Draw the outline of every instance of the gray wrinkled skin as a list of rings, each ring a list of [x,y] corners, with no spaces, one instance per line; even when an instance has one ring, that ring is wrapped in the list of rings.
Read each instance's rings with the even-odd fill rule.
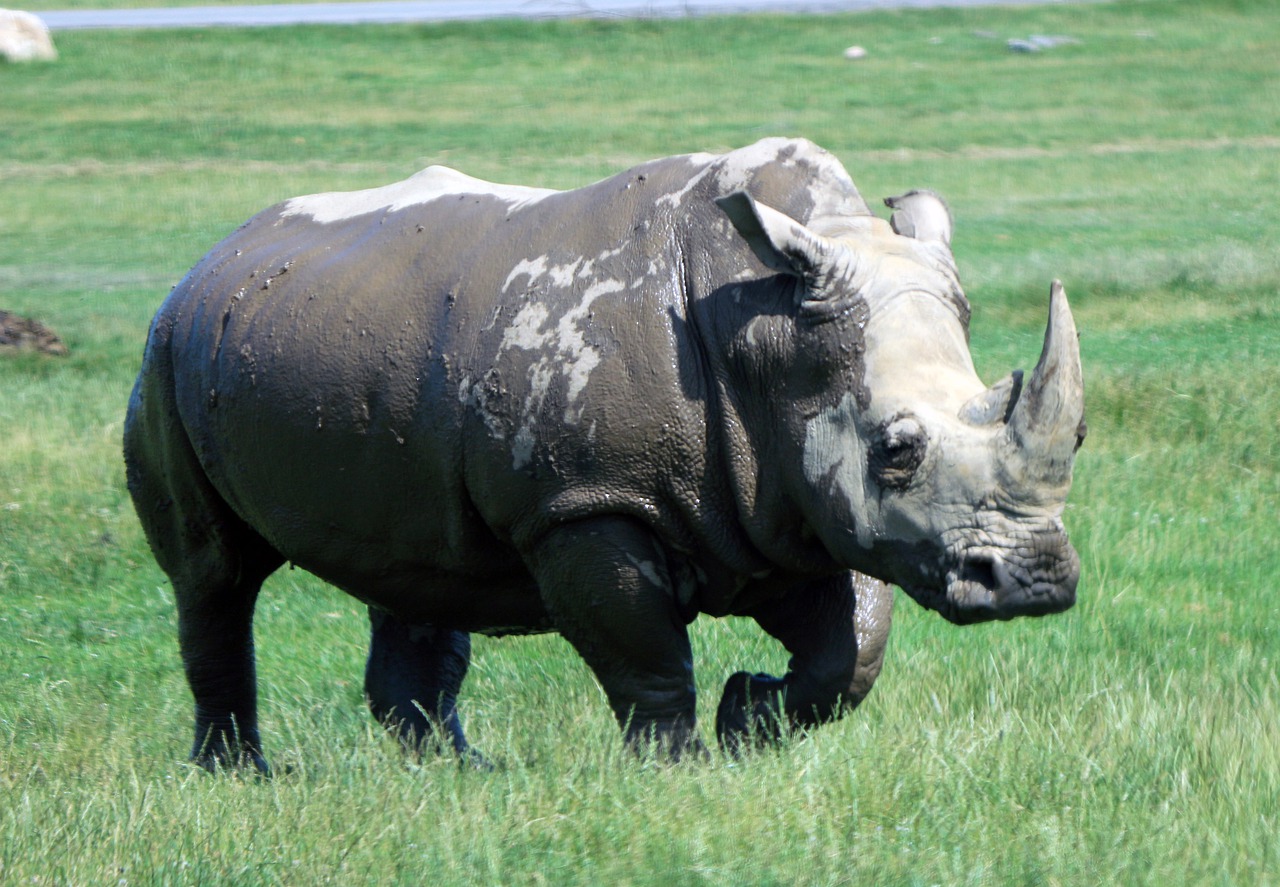
[[[967,348],[968,307],[934,206],[904,203],[894,227],[930,233],[906,237],[872,215],[837,159],[806,141],[769,139],[733,153],[661,158],[587,187],[563,193],[494,185],[437,167],[384,189],[298,198],[261,212],[212,250],[172,292],[154,321],[124,430],[129,486],[154,553],[175,587],[183,661],[196,703],[194,758],[206,766],[247,763],[265,772],[256,719],[252,611],[262,580],[288,561],[365,601],[372,621],[366,689],[372,711],[413,748],[428,742],[469,754],[455,704],[469,662],[469,633],[561,632],[592,667],[631,743],[655,741],[675,755],[698,746],[688,623],[699,614],[751,616],[793,655],[785,677],[734,675],[721,702],[716,732],[725,747],[838,717],[864,699],[880,670],[890,623],[891,581],[956,622],[1062,610],[1072,603],[1079,565],[1059,522],[1076,442],[1083,402],[1053,379],[1079,380],[1062,333],[1045,346],[1053,367],[988,389],[975,377]]]

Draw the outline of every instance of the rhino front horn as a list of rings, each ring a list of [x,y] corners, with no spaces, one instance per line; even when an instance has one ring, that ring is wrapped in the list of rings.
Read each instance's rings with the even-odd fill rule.
[[[1009,416],[1008,429],[1016,448],[1023,456],[1031,480],[1060,485],[1070,480],[1074,455],[1084,437],[1084,390],[1077,329],[1061,282],[1054,281],[1051,288],[1049,320],[1041,356]]]

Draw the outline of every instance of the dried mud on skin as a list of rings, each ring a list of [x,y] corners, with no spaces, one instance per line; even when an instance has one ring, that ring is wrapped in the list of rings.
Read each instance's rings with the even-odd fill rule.
[[[7,349],[33,351],[62,357],[68,353],[68,348],[54,332],[38,320],[21,317],[10,312],[0,310],[0,351]]]

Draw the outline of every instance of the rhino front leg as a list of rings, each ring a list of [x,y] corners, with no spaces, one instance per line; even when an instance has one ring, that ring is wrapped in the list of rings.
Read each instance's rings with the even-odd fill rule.
[[[468,669],[470,656],[470,635],[465,632],[409,623],[383,611],[370,608],[371,640],[365,675],[366,698],[373,715],[411,751],[427,751],[437,742],[444,748],[450,748],[462,758],[482,760],[469,748],[456,707],[457,696]]]
[[[558,631],[573,645],[598,678],[629,745],[639,752],[651,746],[661,753],[677,759],[686,753],[703,749],[696,732],[695,697],[691,646],[665,565],[666,559],[645,526],[625,517],[585,520],[556,529],[538,545],[530,560],[542,597]]]
[[[757,744],[775,741],[780,737],[783,718],[794,728],[805,729],[840,717],[857,706],[869,692],[880,671],[890,626],[893,592],[889,585],[861,574],[849,573],[812,583],[766,605],[750,614],[792,654],[787,675],[782,678],[741,672],[730,677],[717,710],[717,737],[723,749],[736,754],[753,741]]]

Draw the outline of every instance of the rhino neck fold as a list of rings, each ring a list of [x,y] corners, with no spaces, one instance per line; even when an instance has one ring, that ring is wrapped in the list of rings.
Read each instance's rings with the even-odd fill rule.
[[[800,454],[784,452],[775,445],[779,420],[770,410],[746,409],[730,388],[720,385],[718,415],[722,457],[731,483],[738,521],[755,552],[771,566],[802,574],[826,574],[841,568],[814,532],[792,490],[792,469],[801,458]],[[747,394],[771,399],[766,392],[754,391]]]
[[[786,450],[784,442],[792,438],[786,429],[796,421],[789,414],[802,407],[793,401],[794,393],[769,383],[768,367],[745,366],[734,355],[731,341],[750,344],[754,354],[767,332],[750,329],[752,322],[766,318],[773,322],[768,333],[784,353],[794,348],[794,320],[751,310],[737,312],[711,308],[710,299],[697,302],[691,311],[710,380],[707,405],[709,458],[721,464],[741,540],[737,550],[750,552],[752,574],[776,568],[803,574],[825,574],[841,569],[807,523],[796,492],[796,476],[803,454]],[[788,303],[793,299],[789,290],[781,295]],[[742,304],[749,305],[748,296],[741,295]]]

